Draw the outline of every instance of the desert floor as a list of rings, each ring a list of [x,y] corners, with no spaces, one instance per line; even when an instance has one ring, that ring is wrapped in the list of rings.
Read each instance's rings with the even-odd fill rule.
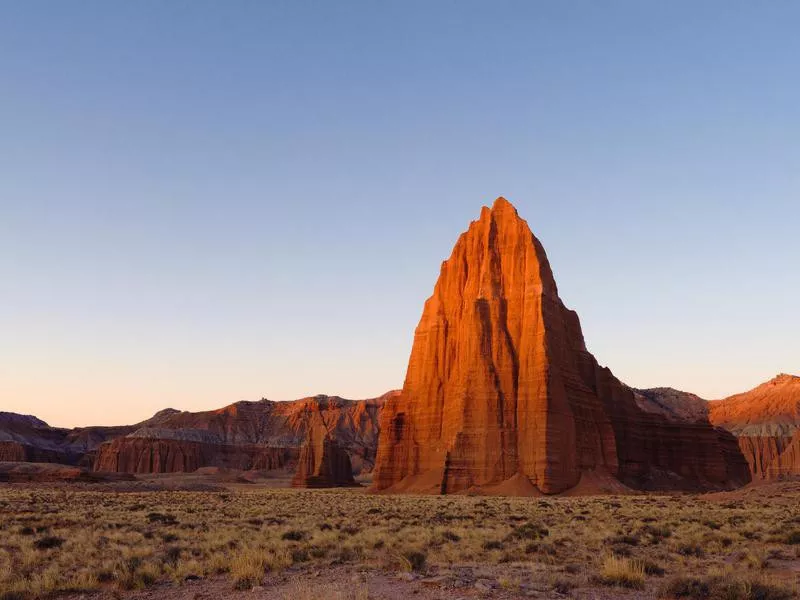
[[[134,486],[0,484],[0,600],[52,597],[79,598],[271,598],[312,599],[537,597],[542,598],[688,598],[773,600],[796,597],[800,579],[800,482],[771,484],[711,495],[657,495],[520,498],[467,496],[399,496],[366,494],[363,489],[297,490],[276,488],[274,484],[205,484],[194,479],[185,485],[154,479]]]

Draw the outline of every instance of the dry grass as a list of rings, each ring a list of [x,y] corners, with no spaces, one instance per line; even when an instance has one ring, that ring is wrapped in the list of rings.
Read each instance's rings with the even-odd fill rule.
[[[799,558],[796,532],[800,527],[800,494],[784,494],[766,501],[760,497],[711,502],[696,496],[648,496],[561,498],[511,498],[456,496],[372,496],[356,490],[298,490],[253,488],[222,492],[171,492],[119,493],[66,488],[0,487],[0,599],[44,597],[68,591],[135,590],[166,582],[179,587],[189,579],[228,578],[231,588],[250,589],[276,573],[322,571],[328,567],[408,572],[408,577],[452,576],[452,586],[476,585],[475,576],[454,573],[458,570],[484,569],[497,589],[567,593],[603,585],[623,586],[669,597],[702,598],[705,589],[731,598],[777,600],[788,596]],[[323,597],[299,581],[295,597]],[[352,598],[352,590],[331,591],[331,597]],[[724,591],[719,582],[730,582],[732,572],[738,576]]]
[[[604,585],[614,585],[628,588],[641,589],[645,587],[645,573],[644,564],[640,561],[627,558],[621,558],[611,555],[605,559],[601,568],[598,581]]]

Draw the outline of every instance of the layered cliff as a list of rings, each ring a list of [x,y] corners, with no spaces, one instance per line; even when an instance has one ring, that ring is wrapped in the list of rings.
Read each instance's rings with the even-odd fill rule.
[[[148,473],[162,473],[191,472],[203,467],[209,466],[244,470],[270,470],[284,468],[295,462],[298,454],[296,448],[280,448],[267,446],[222,444],[172,438],[132,437],[118,438],[99,447],[93,466],[93,471],[143,474]]]
[[[480,216],[458,240],[449,259],[444,262],[432,296],[427,300],[416,332],[402,394],[387,400],[383,413],[374,484],[375,490],[453,492],[474,488],[496,487],[506,480],[524,481],[545,493],[559,493],[579,484],[583,473],[602,474],[645,489],[701,489],[737,486],[749,480],[748,468],[731,435],[714,429],[707,421],[692,423],[676,422],[638,408],[633,392],[621,383],[586,350],[577,314],[563,306],[544,249],[511,204],[500,197],[491,209],[484,207]]]
[[[737,436],[738,444],[748,463],[754,478],[767,480],[800,475],[800,377],[786,374],[781,374],[749,391],[720,400],[709,402],[709,414],[711,422],[728,430]]]
[[[185,471],[204,466],[262,469],[283,468],[295,462],[311,428],[322,428],[348,455],[355,473],[370,471],[374,465],[379,429],[379,414],[385,400],[398,392],[390,392],[380,397],[356,401],[321,395],[288,402],[259,401],[255,402],[238,402],[217,410],[193,413],[167,409],[136,425],[109,427],[54,428],[34,417],[0,412],[0,461],[50,462],[84,466],[97,470],[135,473]]]
[[[167,410],[158,413],[153,417],[136,425],[118,426],[90,426],[71,429],[52,427],[45,422],[33,416],[6,412],[0,412],[0,457],[6,457],[5,460],[44,463],[54,463],[91,467],[96,449],[105,442],[131,433],[142,427],[148,427],[156,425],[165,417],[177,411]]]
[[[292,481],[292,487],[309,488],[320,488],[350,486],[355,485],[350,457],[337,443],[325,429],[320,427],[309,428],[306,440],[302,447],[297,465],[296,471]]]
[[[156,426],[144,427],[98,447],[93,469],[136,473],[190,471],[206,466],[214,466],[244,469],[271,469],[284,468],[295,463],[310,431],[322,431],[343,451],[355,472],[370,471],[374,464],[379,428],[379,413],[386,399],[396,393],[390,392],[378,398],[356,401],[322,395],[289,402],[275,402],[267,400],[239,402],[217,410],[193,413],[173,411],[159,419]]]
[[[749,391],[731,396],[724,399],[709,402],[709,417],[712,423],[724,427],[737,435],[776,436],[791,437],[800,425],[800,377],[786,374],[779,375]]]

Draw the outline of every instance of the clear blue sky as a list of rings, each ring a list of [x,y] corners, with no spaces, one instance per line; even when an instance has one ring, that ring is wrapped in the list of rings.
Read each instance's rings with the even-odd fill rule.
[[[800,34],[800,3],[787,1],[357,2],[73,2],[23,0],[0,3],[0,409],[35,414],[57,425],[135,422],[166,406],[198,411],[249,398],[290,399],[320,392],[365,398],[402,385],[415,324],[457,236],[499,194],[512,201],[546,247],[566,305],[579,311],[589,349],[623,381],[636,386],[671,385],[712,398],[747,389],[781,371],[800,372]]]

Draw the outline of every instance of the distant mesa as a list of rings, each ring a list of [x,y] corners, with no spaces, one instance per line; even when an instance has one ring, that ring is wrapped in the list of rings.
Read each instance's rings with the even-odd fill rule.
[[[513,206],[500,197],[459,238],[449,259],[444,262],[432,296],[426,302],[415,336],[402,394],[388,400],[381,416],[381,431],[373,488],[377,491],[446,493],[502,489],[505,481],[514,489],[532,488],[547,494],[566,492],[588,478],[620,483],[638,489],[677,489],[694,490],[732,488],[750,481],[750,472],[733,436],[710,425],[705,417],[684,421],[678,413],[668,416],[640,409],[632,390],[621,383],[586,350],[578,317],[562,303],[545,251]]]
[[[398,392],[390,392],[380,397],[356,401],[321,395],[289,402],[260,401],[235,403],[217,410],[194,413],[165,409],[143,422],[130,426],[77,428],[73,430],[54,428],[37,419],[12,413],[0,413],[0,461],[55,463],[77,466],[96,472],[142,474],[192,472],[203,468],[255,471],[283,470],[291,473],[298,463],[302,447],[311,429],[325,431],[353,467],[350,475],[370,473],[374,465],[379,429],[379,414],[385,400]]]

